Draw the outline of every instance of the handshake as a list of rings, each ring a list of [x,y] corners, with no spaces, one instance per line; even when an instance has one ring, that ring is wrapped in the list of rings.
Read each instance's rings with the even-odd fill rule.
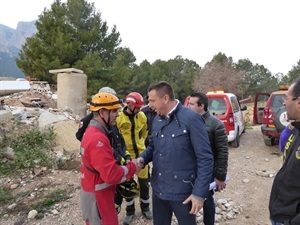
[[[136,174],[140,172],[140,171],[144,166],[144,159],[141,157],[136,158],[138,159],[134,159],[131,161],[135,164],[136,168]]]

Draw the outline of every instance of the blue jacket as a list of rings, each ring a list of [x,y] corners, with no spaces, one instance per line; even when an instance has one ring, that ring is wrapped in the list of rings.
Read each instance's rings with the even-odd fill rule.
[[[152,126],[152,130],[150,143],[146,150],[140,156],[144,159],[144,163],[147,164],[151,161],[153,162],[153,167],[151,179],[151,183],[154,194],[163,200],[182,201],[192,194],[203,199],[207,197],[209,190],[209,185],[213,177],[213,157],[205,125],[204,119],[197,113],[183,106],[180,102],[174,111],[170,114],[168,118],[155,117]]]
[[[286,143],[287,142],[289,137],[291,133],[291,128],[290,130],[289,126],[286,126],[286,127],[282,132],[280,135],[279,144],[279,148],[281,152],[284,152],[284,150]]]

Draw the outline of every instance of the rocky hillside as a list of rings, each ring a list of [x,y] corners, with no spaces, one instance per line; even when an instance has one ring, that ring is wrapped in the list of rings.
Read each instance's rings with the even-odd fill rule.
[[[31,36],[37,31],[35,25],[35,21],[30,22],[19,22],[16,29],[11,28],[7,26],[0,24],[0,76],[13,77],[19,78],[25,77],[21,70],[17,66],[15,62],[22,45],[25,43],[26,38]]]

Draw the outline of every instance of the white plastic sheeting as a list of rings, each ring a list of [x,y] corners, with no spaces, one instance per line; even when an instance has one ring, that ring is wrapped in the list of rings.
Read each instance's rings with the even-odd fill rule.
[[[12,94],[18,92],[26,91],[30,89],[30,85],[29,81],[28,81],[24,79],[18,79],[14,81],[9,80],[5,81],[0,81],[0,96],[3,96]]]

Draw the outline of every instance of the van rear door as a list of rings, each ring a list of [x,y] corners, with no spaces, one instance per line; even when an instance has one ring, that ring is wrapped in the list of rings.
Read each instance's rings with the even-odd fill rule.
[[[262,124],[263,120],[263,113],[266,106],[268,100],[270,96],[270,94],[265,92],[259,92],[257,93],[256,94],[254,103],[253,114],[253,123],[254,125],[258,124]]]
[[[226,130],[226,134],[228,135],[230,130],[234,130],[234,124],[229,121],[229,115],[230,111],[232,114],[231,105],[227,96],[223,94],[217,95],[219,94],[215,94],[212,96],[208,95],[208,107],[211,114],[212,114],[223,122]]]

